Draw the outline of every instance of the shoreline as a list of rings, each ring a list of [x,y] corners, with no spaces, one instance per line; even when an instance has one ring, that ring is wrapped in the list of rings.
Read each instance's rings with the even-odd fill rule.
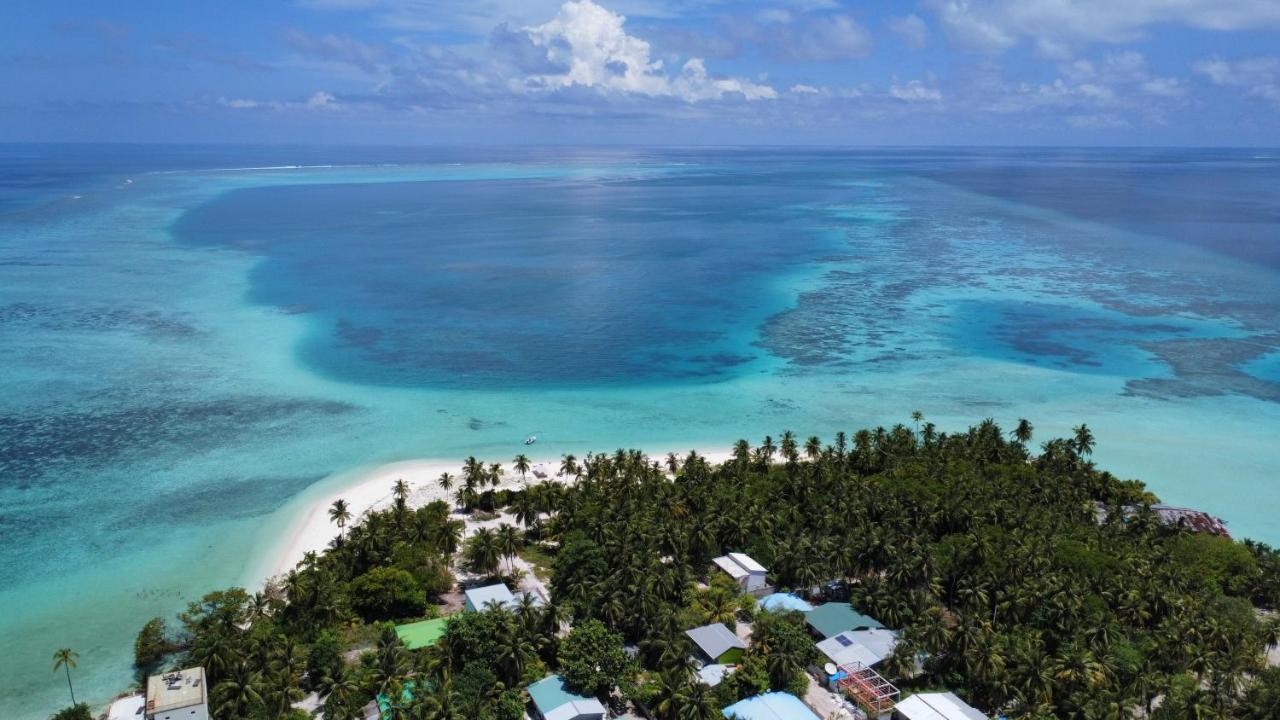
[[[344,480],[338,490],[326,492],[319,500],[305,503],[300,510],[291,513],[289,524],[271,552],[264,558],[252,586],[289,573],[310,551],[321,553],[340,532],[330,519],[327,511],[336,499],[346,499],[352,518],[347,527],[357,525],[369,511],[390,507],[393,501],[392,485],[401,478],[410,485],[409,507],[420,507],[438,499],[452,503],[451,496],[461,481],[462,462],[432,458],[415,458],[332,474],[327,480],[337,484],[340,477]],[[571,479],[559,474],[560,458],[531,457],[527,480],[532,483],[547,481],[568,483]],[[502,481],[496,489],[516,489],[525,481],[504,462]],[[712,464],[719,464],[732,457],[732,450],[692,449]],[[446,493],[436,481],[444,471],[455,476],[455,485]],[[668,451],[646,454],[651,460],[663,461]],[[674,451],[683,459],[689,450]],[[537,477],[534,472],[543,472],[545,477]]]

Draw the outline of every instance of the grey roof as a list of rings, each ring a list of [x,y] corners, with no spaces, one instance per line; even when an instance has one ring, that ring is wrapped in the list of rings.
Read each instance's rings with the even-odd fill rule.
[[[869,629],[871,630],[846,631],[817,643],[818,649],[839,666],[857,662],[866,667],[870,667],[882,661],[892,653],[898,642],[897,633],[883,629]]]
[[[722,623],[715,623],[686,631],[686,633],[698,648],[710,658],[716,659],[732,648],[745,649],[747,645]]]

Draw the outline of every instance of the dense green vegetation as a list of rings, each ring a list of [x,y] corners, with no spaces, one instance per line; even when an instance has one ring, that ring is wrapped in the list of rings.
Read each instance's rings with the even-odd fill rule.
[[[655,463],[635,451],[564,459],[571,484],[540,482],[520,491],[492,491],[502,468],[469,459],[462,479],[440,478],[463,512],[508,509],[520,525],[479,532],[462,544],[462,524],[443,502],[410,509],[407,488],[397,487],[396,505],[352,524],[344,506],[332,514],[345,533],[324,555],[310,555],[279,584],[252,596],[237,588],[211,594],[182,613],[176,634],[153,622],[138,637],[139,666],[202,664],[208,671],[215,715],[225,720],[288,717],[290,705],[311,691],[319,692],[328,720],[347,720],[377,694],[396,718],[505,720],[521,716],[524,686],[555,670],[577,689],[616,704],[637,701],[659,720],[710,720],[732,701],[774,688],[802,693],[816,651],[800,614],[762,612],[730,582],[708,577],[711,557],[743,549],[770,568],[770,582],[781,588],[847,593],[856,608],[903,632],[901,644],[882,670],[904,688],[949,688],[987,712],[1037,718],[1123,718],[1135,709],[1154,718],[1275,717],[1280,687],[1276,671],[1261,672],[1263,650],[1276,640],[1277,626],[1257,613],[1280,600],[1280,554],[1267,547],[1162,526],[1146,507],[1153,499],[1140,483],[1118,479],[1092,466],[1093,437],[1083,425],[1069,440],[1052,440],[1030,456],[1031,426],[1024,422],[1007,436],[990,420],[958,435],[943,434],[916,418],[917,426],[838,434],[831,446],[787,434],[754,447],[740,441],[730,462],[714,467],[696,454]],[[551,603],[455,615],[438,645],[413,652],[404,648],[387,620],[427,617],[453,584],[453,565],[498,578],[527,544],[551,560]],[[706,622],[752,623],[752,642],[739,669],[713,691],[695,682],[684,630]]]

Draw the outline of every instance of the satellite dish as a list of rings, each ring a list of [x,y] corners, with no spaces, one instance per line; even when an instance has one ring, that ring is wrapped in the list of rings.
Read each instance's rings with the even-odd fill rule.
[[[836,675],[837,670],[837,666],[833,663],[829,662],[824,665],[824,670],[828,676]]]

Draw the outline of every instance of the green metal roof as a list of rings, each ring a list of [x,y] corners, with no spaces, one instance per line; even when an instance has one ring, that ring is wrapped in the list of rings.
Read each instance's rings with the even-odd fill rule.
[[[448,618],[436,618],[432,619],[398,626],[394,629],[401,640],[409,649],[413,650],[434,645],[438,639],[444,635],[448,622]]]
[[[884,628],[882,624],[870,616],[864,615],[854,610],[850,604],[846,603],[833,602],[821,605],[806,613],[806,619],[809,625],[825,638],[829,638],[848,630],[861,629]]]

